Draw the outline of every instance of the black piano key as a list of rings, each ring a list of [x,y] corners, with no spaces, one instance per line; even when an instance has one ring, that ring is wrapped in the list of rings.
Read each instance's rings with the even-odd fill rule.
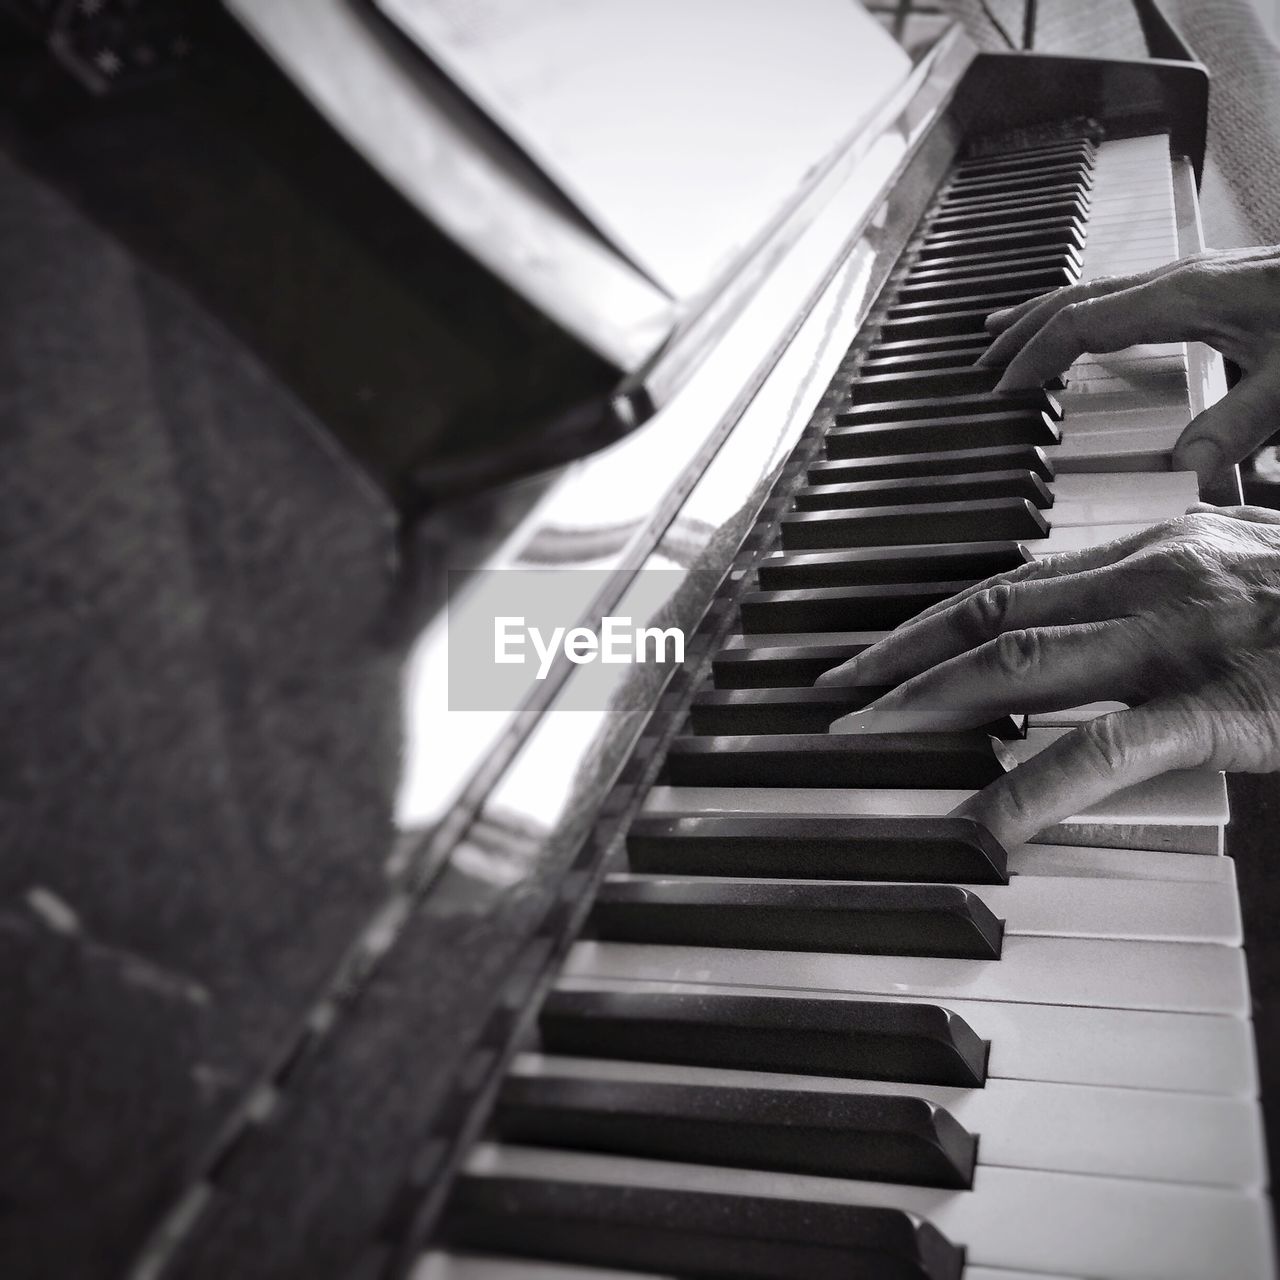
[[[542,1048],[547,1053],[715,1067],[972,1087],[984,1084],[987,1046],[957,1014],[930,1004],[725,994],[574,991],[556,989],[545,998],[538,1021]]]
[[[857,642],[844,642],[822,645],[756,647],[722,649],[712,660],[712,678],[717,687],[725,689],[752,689],[809,685],[822,673],[860,653],[870,646]]]
[[[837,511],[795,512],[782,517],[779,526],[782,547],[787,550],[833,549],[945,542],[972,542],[988,540],[1032,540],[1046,537],[1050,526],[1040,511],[1022,498],[1002,498],[968,503],[920,503]]]
[[[999,497],[1023,497],[1041,509],[1053,506],[1053,497],[1043,481],[1028,470],[1011,470],[846,482],[803,486],[793,495],[796,510],[821,510],[846,509],[890,503],[957,501],[974,501]]]
[[[773,591],[804,587],[830,587],[880,584],[895,585],[931,582],[941,574],[946,581],[981,580],[1016,568],[1033,558],[1025,546],[1013,541],[960,545],[938,544],[909,547],[867,548],[816,552],[784,553],[763,558],[758,567],[758,580],[762,589]]]
[[[919,1097],[585,1078],[541,1074],[507,1076],[497,1099],[492,1126],[502,1141],[657,1159],[959,1189],[971,1187],[978,1141],[945,1110]]]
[[[1082,179],[1065,178],[1025,191],[966,194],[946,194],[941,195],[934,213],[966,210],[1016,208],[1033,199],[1054,198],[1080,198],[1088,202],[1090,189]]]
[[[626,841],[630,868],[637,873],[845,880],[1007,884],[1007,853],[982,825],[966,817],[908,817],[725,815],[668,816],[640,814],[632,821]]]
[[[1001,223],[1022,219],[1031,199],[1063,201],[1072,206],[1082,206],[1082,211],[1076,216],[1080,225],[1087,226],[1091,207],[1087,192],[1077,188],[1038,192],[1033,196],[1002,196],[954,200],[941,203],[932,215],[936,220],[969,218],[989,215],[998,218]],[[1036,256],[1046,256],[1056,250],[1045,248]],[[921,227],[922,235],[927,228]]]
[[[1029,273],[1045,274],[1052,271],[1053,275],[1046,283],[1046,289],[1058,287],[1064,273],[1068,284],[1077,280],[1081,267],[1081,260],[1066,253],[1054,253],[1049,258],[1014,255],[1005,260],[975,262],[964,265],[957,259],[950,259],[939,271],[925,270],[906,278],[903,287],[929,291],[944,296],[956,296],[966,293],[977,283],[990,281],[999,277],[1022,278]],[[977,344],[977,337],[965,340],[958,345]],[[984,335],[989,343],[991,335]]]
[[[1024,290],[1035,296],[1072,283],[1076,275],[1063,263],[1051,266],[1022,269],[1015,267],[1003,272],[990,272],[964,276],[958,279],[930,279],[922,277],[901,286],[894,297],[901,303],[935,300],[954,300],[967,303],[968,298],[979,298],[1006,289]]]
[[[1061,182],[1078,182],[1087,188],[1092,187],[1093,179],[1087,168],[1078,164],[1069,163],[1047,166],[1034,172],[995,176],[960,177],[948,182],[943,199],[981,195],[1027,193]]]
[[[1046,186],[1051,181],[1058,182],[1063,181],[1072,182],[1080,178],[1083,189],[1082,198],[1092,187],[1088,167],[1082,166],[1073,173],[1068,169],[1065,173],[1061,164],[1034,169],[1022,171],[1012,168],[1000,172],[980,173],[974,172],[956,173],[956,182],[948,183],[945,189],[947,194],[957,191],[967,191],[972,184],[997,182],[1020,177],[1042,177]],[[1042,190],[1034,187],[1024,193],[1029,204],[1056,196],[1043,196]],[[1052,169],[1053,173],[1046,173],[1045,169]]]
[[[985,311],[988,315],[993,311],[1017,305],[1040,295],[1044,290],[1029,288],[996,288],[985,293],[979,292],[941,299],[909,300],[898,297],[886,314],[886,318],[893,321],[900,321],[974,311]]]
[[[809,884],[719,880],[611,879],[600,885],[588,924],[589,934],[601,940],[658,945],[692,945],[752,949],[987,960],[999,960],[1004,926],[973,891],[950,884]]]
[[[970,211],[939,211],[923,225],[929,233],[934,233],[983,227],[996,228],[1011,222],[1033,218],[1070,218],[1078,224],[1086,220],[1088,204],[1082,195],[1040,197],[1005,209],[986,209]]]
[[[919,371],[894,371],[893,361],[863,361],[850,388],[850,398],[856,404],[906,398],[932,398],[955,395],[992,394],[1004,370],[974,365],[970,363]]]
[[[705,1280],[961,1280],[965,1253],[924,1220],[901,1210],[602,1183],[462,1174],[453,1187],[442,1226],[443,1242],[455,1247],[552,1261],[557,1264],[623,1269]]]
[[[959,339],[944,337],[917,339],[890,342],[878,341],[868,349],[867,359],[899,358],[904,356],[917,357],[939,353],[946,355],[948,365],[963,362],[970,356],[975,361],[991,344],[991,335],[985,334]]]
[[[805,472],[808,482],[815,484],[833,484],[898,477],[913,477],[963,475],[986,471],[1024,470],[1048,482],[1055,477],[1054,465],[1040,447],[1027,445],[1011,445],[980,449],[962,449],[875,457],[817,461],[808,465]]]
[[[958,367],[973,367],[975,361],[990,347],[992,336],[984,332],[980,338],[965,339],[960,346],[946,348],[932,347],[917,351],[903,351],[904,344],[878,344],[869,348],[866,357],[859,365],[859,374],[877,375],[890,372],[904,375],[946,371]]]
[[[1056,397],[1041,388],[1030,389],[998,394],[986,393],[945,395],[934,397],[904,397],[866,402],[859,400],[853,407],[841,410],[835,415],[840,426],[897,421],[966,416],[985,413],[1021,410],[1046,414],[1056,422],[1062,419],[1062,407]]]
[[[779,632],[792,633],[892,629],[933,605],[950,598],[974,583],[970,581],[956,581],[896,584],[864,584],[810,588],[766,589],[744,593],[740,602],[742,628],[745,634]]]
[[[902,315],[895,308],[889,312],[879,326],[878,337],[886,342],[904,339],[950,336],[968,337],[984,334],[986,318],[997,308],[980,305],[957,311],[943,310]]]
[[[985,255],[1006,248],[1030,250],[1041,246],[1067,244],[1083,249],[1084,233],[1074,227],[1030,227],[1016,231],[1004,230],[989,235],[981,234],[968,237],[953,237],[926,240],[916,250],[917,260],[923,262],[957,257]]]
[[[1007,410],[966,416],[939,416],[910,421],[878,421],[836,426],[827,432],[823,443],[829,459],[892,455],[939,450],[950,451],[960,448],[985,448],[1018,445],[1052,446],[1060,443],[1060,431],[1048,414],[1040,411]],[[1023,536],[1019,534],[993,534],[988,537]]]
[[[818,687],[725,688],[703,689],[696,694],[690,706],[690,725],[694,733],[713,735],[824,733],[837,717],[862,708],[889,690],[879,686],[822,686]],[[1027,718],[1020,715],[1005,715],[983,726],[981,732],[1004,740],[1025,738]]]
[[[918,343],[878,343],[868,349],[865,359],[859,366],[859,372],[867,370],[873,373],[890,370],[903,373],[924,372],[961,366],[971,366],[990,346],[992,337],[984,332],[983,336],[964,339],[957,345],[949,346],[940,345],[938,340],[923,340]]]
[[[1036,243],[1076,243],[1083,248],[1084,219],[1074,215],[1043,217],[1033,213],[1005,220],[995,227],[973,224],[950,229],[930,229],[920,242],[926,246],[938,246],[953,242],[966,245],[976,241],[987,242],[1022,232],[1045,232],[1045,239]]]
[[[1084,166],[1067,163],[1044,166],[1023,172],[1012,172],[1000,174],[957,176],[944,187],[943,198],[967,198],[973,196],[1015,194],[1033,200],[1047,187],[1064,183],[1078,183],[1086,192],[1092,189],[1093,179],[1091,172]]]
[[[660,777],[673,786],[819,788],[905,788],[980,789],[1005,773],[988,736],[978,730],[921,733],[700,736],[679,736],[670,743]]]
[[[1050,246],[1027,247],[1019,245],[1007,246],[994,246],[979,252],[980,246],[971,246],[949,256],[936,256],[920,260],[906,278],[913,283],[944,277],[954,278],[962,274],[986,274],[999,269],[1024,269],[1026,264],[1043,257],[1053,257],[1078,275],[1083,261],[1081,252],[1074,244],[1064,243],[1056,247]]]
[[[1075,144],[1067,144],[1008,156],[996,159],[966,160],[956,165],[953,171],[957,177],[971,177],[1023,171],[1030,164],[1040,165],[1052,161],[1068,160],[1088,165],[1095,151],[1086,141]]]

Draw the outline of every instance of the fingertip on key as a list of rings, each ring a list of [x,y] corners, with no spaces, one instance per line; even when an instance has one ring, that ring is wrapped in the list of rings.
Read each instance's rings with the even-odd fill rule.
[[[838,687],[858,683],[855,674],[856,669],[854,661],[850,661],[830,669],[818,675],[814,681],[815,687]]]
[[[1204,437],[1182,444],[1175,450],[1174,461],[1176,466],[1195,471],[1203,484],[1213,479],[1225,466],[1225,455],[1216,442]]]

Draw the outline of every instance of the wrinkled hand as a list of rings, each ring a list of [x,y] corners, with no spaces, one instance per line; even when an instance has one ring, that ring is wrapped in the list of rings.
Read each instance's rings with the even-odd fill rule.
[[[1250,507],[1218,508],[1199,505],[1191,513],[1101,547],[1046,558],[988,580],[926,611],[852,660],[822,675],[817,683],[896,686],[869,708],[836,721],[832,732],[970,728],[1003,714],[1064,709],[1096,701],[1119,701],[1130,706],[1083,724],[970,799],[961,810],[983,821],[1006,845],[1019,843],[1125,787],[1173,769],[1201,766],[1232,771],[1266,772],[1280,769],[1280,513]]]
[[[1201,340],[1239,365],[1245,376],[1223,399],[1197,416],[1180,436],[1173,455],[1175,469],[1195,470],[1205,483],[1226,466],[1238,462],[1280,428],[1280,247],[1196,255],[1148,272],[1069,286],[989,316],[987,330],[999,335],[979,363],[1008,366],[998,386],[1002,391],[1036,386],[1066,370],[1083,353],[1113,352],[1135,344]]]

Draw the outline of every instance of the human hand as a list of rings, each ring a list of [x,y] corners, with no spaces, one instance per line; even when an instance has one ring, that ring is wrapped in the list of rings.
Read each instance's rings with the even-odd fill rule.
[[[1203,483],[1246,456],[1280,427],[1280,247],[1199,254],[1147,272],[1072,285],[989,316],[986,328],[998,336],[978,363],[991,366],[1008,365],[996,389],[1011,390],[1036,386],[1066,370],[1083,353],[1113,352],[1138,343],[1203,341],[1238,364],[1244,375],[1223,399],[1194,418],[1181,435],[1173,453],[1174,469],[1195,470]]]
[[[968,729],[1007,713],[1063,709],[1095,701],[1120,701],[1130,706],[1083,724],[973,797],[960,811],[980,820],[1005,844],[1017,844],[1123,788],[1170,770],[1195,767],[1254,772],[1280,771],[1280,513],[1252,507],[1215,508],[1200,504],[1186,515],[1100,547],[1039,560],[998,575],[922,613],[857,657],[819,677],[818,685],[895,685],[871,707],[835,721],[831,732]]]

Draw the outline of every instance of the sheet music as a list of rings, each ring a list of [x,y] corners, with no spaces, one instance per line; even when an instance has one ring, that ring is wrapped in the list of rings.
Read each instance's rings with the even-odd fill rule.
[[[674,298],[696,296],[772,219],[804,181],[910,71],[910,60],[872,17],[849,0],[409,0],[375,1],[550,176],[607,238]]]

